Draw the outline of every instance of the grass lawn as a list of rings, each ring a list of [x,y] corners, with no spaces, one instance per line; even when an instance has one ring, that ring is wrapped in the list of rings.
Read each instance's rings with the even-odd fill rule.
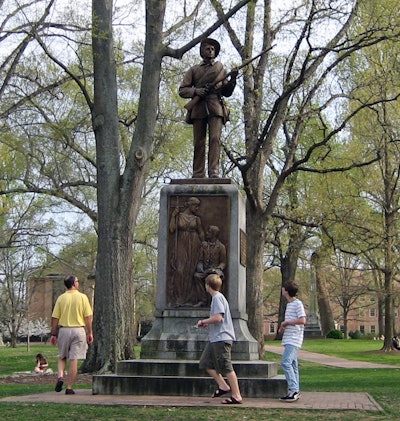
[[[36,365],[36,356],[39,352],[45,355],[49,362],[49,367],[53,369],[56,373],[58,351],[57,347],[46,344],[31,344],[28,349],[27,344],[22,344],[15,348],[4,347],[0,348],[0,376],[9,375],[18,372],[33,371]]]
[[[300,377],[303,391],[367,392],[384,408],[384,413],[374,413],[362,411],[327,411],[286,409],[280,410],[249,409],[240,407],[202,408],[191,408],[171,407],[165,408],[149,407],[44,404],[0,403],[1,418],[7,420],[72,420],[92,420],[96,419],[119,420],[225,420],[255,420],[260,421],[270,419],[297,421],[330,420],[343,421],[364,420],[362,421],[377,420],[387,421],[397,419],[400,411],[400,400],[398,396],[400,378],[400,352],[384,353],[380,352],[381,342],[377,341],[351,340],[313,340],[305,340],[304,349],[310,351],[356,360],[388,364],[398,366],[399,370],[387,369],[346,369],[327,367],[300,360]],[[35,356],[39,351],[48,357],[52,368],[56,368],[57,349],[48,345],[35,346],[28,351],[23,345],[16,349],[0,348],[0,376],[8,375],[16,371],[31,371],[35,364]],[[0,397],[40,392],[53,390],[53,386],[6,385],[0,386]],[[267,360],[280,362],[280,355],[266,352]],[[279,342],[269,342],[269,345],[281,346]]]

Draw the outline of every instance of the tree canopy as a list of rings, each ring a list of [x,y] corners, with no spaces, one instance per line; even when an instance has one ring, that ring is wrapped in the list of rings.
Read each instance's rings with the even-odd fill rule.
[[[358,1],[296,0],[285,2],[265,0],[219,1],[185,1],[179,11],[167,0],[126,1],[92,0],[90,17],[83,8],[55,0],[2,2],[0,40],[2,47],[0,67],[3,75],[0,90],[0,144],[10,159],[4,161],[0,193],[5,200],[11,195],[28,194],[47,199],[48,209],[78,212],[89,220],[98,236],[94,325],[95,342],[86,367],[91,370],[109,371],[117,359],[134,357],[133,346],[136,338],[132,315],[135,311],[135,274],[148,272],[148,267],[132,259],[140,244],[155,249],[155,228],[151,238],[141,231],[148,221],[140,215],[144,205],[157,202],[157,190],[168,178],[187,177],[190,152],[190,133],[183,123],[182,101],[178,99],[176,89],[185,68],[180,59],[193,62],[199,58],[192,53],[202,38],[213,35],[224,44],[224,63],[232,68],[262,51],[268,51],[244,69],[237,93],[231,103],[233,119],[224,136],[224,173],[237,180],[247,198],[247,224],[249,265],[247,297],[250,329],[260,343],[260,355],[263,341],[263,280],[267,243],[277,248],[283,277],[294,277],[299,254],[312,237],[316,248],[328,239],[341,248],[367,252],[361,236],[362,226],[353,224],[353,238],[345,238],[347,220],[363,219],[366,214],[378,225],[373,199],[383,192],[356,183],[369,181],[359,175],[371,168],[383,174],[382,157],[392,158],[394,152],[376,144],[378,137],[392,147],[396,145],[395,106],[398,96],[395,55],[382,67],[377,51],[390,52],[399,36],[399,21],[395,2]],[[371,114],[382,131],[377,137],[366,122],[372,122]],[[351,197],[369,199],[355,210]],[[387,216],[396,214],[397,203],[393,202]],[[344,186],[348,187],[348,201],[341,200]],[[386,171],[394,175],[394,168],[386,166]]]

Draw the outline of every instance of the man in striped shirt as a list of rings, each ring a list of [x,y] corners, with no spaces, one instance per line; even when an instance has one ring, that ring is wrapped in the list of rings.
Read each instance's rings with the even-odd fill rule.
[[[297,358],[298,352],[302,345],[304,334],[304,327],[306,323],[306,315],[303,304],[296,296],[298,291],[298,287],[295,283],[290,281],[285,283],[282,289],[282,294],[288,302],[286,307],[285,318],[279,329],[279,333],[283,334],[282,341],[282,345],[285,347],[281,363],[288,385],[288,394],[279,399],[286,402],[293,402],[299,399],[300,391],[298,364]]]

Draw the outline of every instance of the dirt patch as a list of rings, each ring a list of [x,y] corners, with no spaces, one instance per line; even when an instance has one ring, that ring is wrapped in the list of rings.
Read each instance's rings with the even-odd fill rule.
[[[48,375],[42,374],[15,374],[10,376],[0,378],[0,385],[15,384],[41,385],[55,385],[57,381],[57,375],[55,374]],[[75,384],[92,384],[92,374],[78,374]]]

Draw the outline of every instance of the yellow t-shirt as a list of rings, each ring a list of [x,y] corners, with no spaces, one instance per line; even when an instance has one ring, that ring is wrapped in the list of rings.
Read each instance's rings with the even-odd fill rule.
[[[59,326],[68,327],[74,327],[85,326],[85,317],[91,316],[93,313],[87,296],[77,290],[69,290],[58,297],[51,317],[59,319]]]

